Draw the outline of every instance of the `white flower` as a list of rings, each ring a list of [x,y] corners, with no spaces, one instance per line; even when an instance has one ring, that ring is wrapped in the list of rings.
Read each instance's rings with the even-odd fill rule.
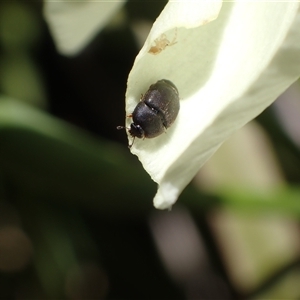
[[[120,8],[124,4],[125,0],[111,1],[84,1],[44,0],[44,16],[46,21],[48,22],[49,28],[53,37],[58,51],[63,55],[72,56],[77,54],[93,39],[100,29],[101,29],[108,23],[110,19]]]
[[[300,77],[300,3],[296,1],[284,1],[238,0],[223,3],[219,0],[189,0],[184,1],[170,1],[156,21],[129,74],[126,96],[126,114],[131,115],[141,96],[152,84],[161,79],[169,79],[177,86],[180,96],[180,111],[176,121],[165,133],[154,139],[136,140],[131,150],[138,156],[145,169],[159,186],[154,202],[155,207],[161,209],[170,208],[176,201],[182,191],[205,162],[232,133],[254,118],[268,106],[288,87]],[[61,54],[75,55],[91,40],[98,30],[106,24],[114,13],[118,10],[124,1],[98,2],[70,2],[45,0],[45,17]],[[131,118],[126,118],[126,127],[132,122]],[[129,136],[130,144],[133,139]]]
[[[151,84],[160,79],[169,79],[178,87],[182,106],[176,121],[163,135],[153,139],[135,140],[132,150],[138,157],[145,169],[159,186],[154,202],[155,207],[161,209],[170,208],[176,201],[181,192],[205,162],[232,133],[254,118],[268,106],[290,85],[300,77],[300,21],[299,2],[288,1],[282,2],[246,1],[224,2],[221,8],[221,1],[184,1],[180,2],[169,2],[155,23],[144,45],[136,59],[128,79],[128,87],[126,95],[126,114],[130,114],[138,103],[141,94],[145,92]],[[131,118],[126,118],[127,128],[132,122]]]

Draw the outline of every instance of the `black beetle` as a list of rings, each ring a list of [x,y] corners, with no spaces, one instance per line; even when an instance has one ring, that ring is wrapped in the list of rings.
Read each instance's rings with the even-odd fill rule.
[[[178,114],[180,106],[179,95],[177,88],[170,80],[162,79],[151,85],[146,93],[142,97],[140,101],[135,108],[133,112],[129,117],[132,117],[133,121],[128,129],[131,136],[134,138],[132,144],[128,146],[130,148],[133,144],[135,137],[140,138],[153,138],[158,136],[163,133],[166,129],[170,127],[175,120]],[[125,128],[123,126],[116,127],[119,129]]]

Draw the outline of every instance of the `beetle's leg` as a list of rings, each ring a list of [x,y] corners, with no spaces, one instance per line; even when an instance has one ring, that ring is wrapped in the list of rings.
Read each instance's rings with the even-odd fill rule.
[[[130,149],[134,143],[135,139],[135,137],[134,135],[132,143],[130,144],[132,145],[128,145],[129,150]]]

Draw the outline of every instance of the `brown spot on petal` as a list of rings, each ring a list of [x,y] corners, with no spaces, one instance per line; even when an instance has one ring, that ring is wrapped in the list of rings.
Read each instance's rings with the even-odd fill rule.
[[[167,46],[171,46],[177,43],[176,39],[177,37],[177,30],[176,28],[175,35],[172,41],[169,41],[166,35],[167,34],[163,34],[158,38],[154,40],[154,46],[151,47],[148,52],[149,53],[156,55],[163,51]]]

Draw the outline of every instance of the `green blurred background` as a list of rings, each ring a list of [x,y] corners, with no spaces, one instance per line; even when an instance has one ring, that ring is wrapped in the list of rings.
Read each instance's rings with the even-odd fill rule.
[[[116,130],[116,126],[124,123],[124,99],[127,77],[139,48],[131,26],[142,21],[151,25],[164,6],[166,1],[128,1],[122,10],[127,19],[119,26],[108,27],[101,31],[82,53],[72,58],[58,54],[42,14],[42,4],[38,2],[13,1],[0,3],[0,299],[300,299],[300,241],[299,228],[300,206],[300,103],[299,83],[279,99],[277,104],[268,109],[235,141],[224,145],[184,192],[172,211],[156,211],[151,204],[157,188],[137,160],[128,150],[125,132]]]

